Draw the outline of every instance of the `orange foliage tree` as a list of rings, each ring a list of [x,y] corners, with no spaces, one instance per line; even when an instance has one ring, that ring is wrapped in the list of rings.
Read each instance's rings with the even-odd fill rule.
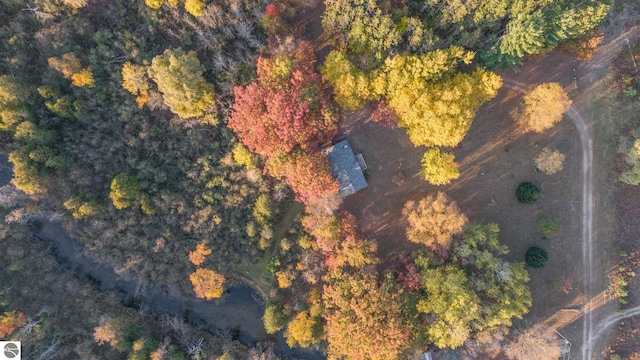
[[[196,297],[203,298],[208,300],[221,297],[223,293],[225,277],[212,270],[202,268],[198,268],[195,272],[190,275],[190,277]]]
[[[25,315],[23,313],[14,311],[8,311],[3,314],[0,318],[0,338],[4,337],[11,334],[17,329],[25,325],[26,321]]]
[[[447,258],[453,236],[457,234],[462,233],[464,226],[467,222],[467,218],[461,211],[456,202],[451,199],[442,192],[437,192],[439,193],[430,195],[418,202],[411,201],[407,202],[403,210],[403,215],[407,218],[408,224],[407,232],[407,237],[410,241],[422,244],[430,250],[434,252],[443,258]]]
[[[340,186],[330,173],[330,165],[326,156],[317,152],[309,152],[298,150],[288,155],[281,156],[269,159],[267,163],[267,170],[275,177],[283,178],[296,194],[296,200],[306,203],[318,201],[325,197],[336,196]]]
[[[198,266],[202,264],[206,258],[206,256],[210,255],[213,251],[203,242],[198,244],[194,250],[190,252],[188,256],[190,261],[195,265]]]
[[[329,358],[344,359],[398,359],[405,348],[410,345],[411,329],[405,322],[402,309],[403,299],[403,290],[395,282],[389,273],[380,278],[375,270],[367,271],[355,271],[341,268],[329,274],[323,292],[323,298],[326,309],[324,313],[326,337],[329,343],[328,350]]]

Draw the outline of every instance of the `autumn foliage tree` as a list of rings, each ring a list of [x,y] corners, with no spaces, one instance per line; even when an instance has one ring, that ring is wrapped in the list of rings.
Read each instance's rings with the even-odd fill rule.
[[[324,197],[331,196],[337,196],[339,187],[338,181],[334,179],[330,173],[330,165],[326,156],[318,152],[308,152],[301,150],[296,150],[290,154],[284,155],[269,159],[266,166],[271,175],[276,177],[283,178],[296,194],[297,200],[305,203],[317,201]]]
[[[123,82],[122,83],[123,88],[132,94],[137,96],[136,101],[140,109],[149,101],[149,91],[150,89],[149,78],[147,74],[146,66],[136,65],[128,61],[123,64],[121,72]]]
[[[112,180],[110,188],[110,197],[114,206],[118,209],[130,208],[140,197],[140,190],[141,192],[139,181],[134,175],[124,173],[120,173]]]
[[[348,109],[359,109],[369,100],[384,100],[398,117],[398,126],[406,128],[411,141],[417,146],[447,146],[452,147],[458,145],[470,128],[473,118],[478,107],[495,96],[502,83],[499,76],[480,67],[471,73],[457,72],[458,67],[463,64],[470,64],[476,55],[457,46],[436,50],[420,55],[401,54],[386,58],[379,68],[365,73],[352,63],[346,53],[337,51],[330,53],[322,69],[324,75],[333,87],[337,103]]]
[[[87,86],[92,87],[94,84],[93,72],[88,68],[83,68],[80,60],[76,54],[72,53],[65,53],[61,58],[52,57],[47,60],[50,67],[60,72],[67,79],[72,80],[72,84],[79,87]]]
[[[316,343],[321,340],[322,334],[322,323],[320,317],[311,315],[307,309],[295,315],[288,325],[285,335],[287,339],[287,344],[291,347],[296,346],[307,347],[314,343]]]
[[[106,343],[110,345],[115,348],[122,346],[125,341],[124,331],[126,324],[116,318],[103,316],[101,318],[98,326],[94,328],[94,339],[98,344],[102,344]]]
[[[403,302],[403,291],[390,274],[384,274],[380,276],[375,270],[363,271],[352,271],[348,267],[338,269],[329,274],[323,290],[323,299],[326,309],[324,313],[326,336],[329,344],[327,349],[329,358],[354,359],[397,359],[408,344],[412,334],[409,326],[405,323],[402,306]]]
[[[470,74],[455,71],[460,64],[468,64],[473,60],[474,54],[452,45],[449,49],[437,50],[421,55],[399,55],[387,59],[372,81],[372,88],[375,95],[383,97],[399,117],[398,126],[406,128],[410,139],[416,145],[454,147],[460,143],[470,127],[478,107],[495,96],[502,83],[500,76],[479,67]]]
[[[452,247],[452,260],[466,272],[474,274],[472,279],[475,290],[481,300],[483,317],[477,320],[473,327],[477,329],[499,326],[511,326],[513,318],[521,319],[523,315],[527,313],[532,303],[531,293],[528,287],[529,275],[522,262],[507,262],[501,257],[509,253],[508,247],[498,241],[499,228],[497,224],[482,225],[474,224],[467,226],[462,237],[456,240]]]
[[[525,131],[531,131],[541,133],[551,128],[562,119],[563,114],[568,111],[572,102],[562,87],[557,83],[545,83],[537,86],[525,94],[523,101],[516,115],[518,121]]]
[[[443,258],[447,258],[453,236],[462,232],[464,227],[467,222],[467,218],[461,211],[456,202],[451,199],[442,192],[437,192],[426,197],[418,202],[412,201],[407,202],[403,210],[403,214],[406,218],[408,223],[408,227],[406,231],[407,237],[410,241],[422,244],[430,250],[433,251]]]
[[[20,312],[14,311],[8,311],[0,316],[0,338],[3,338],[11,334],[16,330],[26,324],[26,319],[24,314]]]
[[[2,75],[0,78],[0,130],[8,130],[13,128],[22,121],[27,119],[27,104],[28,92],[26,88],[17,84],[14,79],[7,75]]]
[[[438,148],[431,148],[424,153],[422,160],[422,169],[421,173],[424,179],[433,185],[444,185],[448,184],[453,180],[459,178],[459,166],[455,161],[454,153],[445,152]]]
[[[197,266],[201,265],[205,260],[207,256],[211,254],[212,250],[208,247],[206,243],[202,242],[200,242],[193,251],[189,252],[188,256],[191,263]]]
[[[472,328],[471,323],[481,317],[480,299],[473,289],[473,285],[462,269],[452,265],[436,267],[421,268],[422,284],[428,295],[418,301],[417,310],[422,313],[434,315],[425,327],[430,341],[440,348],[455,348],[460,346],[472,335]]]
[[[563,163],[565,159],[565,155],[560,152],[556,150],[552,150],[548,148],[544,148],[542,151],[534,160],[537,168],[543,172],[550,175],[558,172],[563,169]]]
[[[276,55],[270,58],[260,57],[257,63],[258,79],[247,86],[239,86],[234,89],[235,99],[232,112],[227,125],[235,131],[239,138],[251,151],[270,157],[292,151],[296,147],[312,150],[331,139],[337,130],[337,115],[336,110],[322,83],[322,79],[313,66],[315,59],[311,45],[302,41],[293,53]]]
[[[162,54],[155,57],[147,71],[150,78],[156,83],[166,105],[177,115],[183,118],[199,117],[210,111],[215,104],[213,86],[205,81],[202,75],[205,70],[194,51],[186,52],[179,48],[174,50],[168,49]]]
[[[371,97],[370,82],[369,78],[366,73],[355,66],[349,59],[346,53],[338,50],[334,50],[329,53],[321,69],[322,73],[332,85],[335,99],[337,103],[345,109],[354,110],[362,108],[367,100]]]
[[[208,300],[221,297],[223,293],[225,280],[224,276],[212,270],[202,268],[198,268],[195,272],[190,275],[190,278],[196,297]]]
[[[263,321],[265,329],[268,334],[273,334],[282,329],[286,325],[287,317],[285,314],[285,309],[283,304],[279,302],[270,302],[265,308],[265,312],[263,316]]]

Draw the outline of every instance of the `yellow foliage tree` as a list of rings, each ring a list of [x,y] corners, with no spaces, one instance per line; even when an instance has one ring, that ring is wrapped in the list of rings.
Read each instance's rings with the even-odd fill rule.
[[[9,155],[9,160],[13,165],[13,178],[11,181],[17,188],[31,195],[43,192],[45,189],[44,182],[45,184],[45,178],[43,172],[34,163],[30,158],[28,152],[20,150],[12,151]]]
[[[436,194],[432,194],[423,199],[418,202],[410,201],[406,203],[402,213],[406,218],[409,226],[406,231],[407,237],[410,241],[422,244],[430,250],[442,257],[447,258],[453,236],[462,232],[464,227],[467,222],[467,218],[461,211],[456,202],[452,200],[441,191]]]
[[[88,68],[83,68],[80,60],[76,54],[72,53],[66,53],[60,58],[52,57],[47,59],[50,67],[60,72],[67,79],[72,80],[72,84],[79,87],[87,86],[92,87],[94,86],[94,80],[92,71]]]
[[[238,142],[234,147],[232,151],[232,155],[235,163],[244,166],[248,169],[253,169],[257,167],[257,163],[252,153],[242,143]]]
[[[307,347],[314,343],[319,342],[322,338],[322,326],[321,319],[310,315],[309,311],[302,311],[293,318],[287,327],[285,334],[287,343],[291,348],[297,345],[303,347]]]
[[[199,0],[185,0],[185,10],[192,15],[198,17],[203,15],[205,6],[206,5],[203,1]]]
[[[72,84],[79,87],[85,87],[83,86],[92,87],[94,86],[94,80],[92,71],[88,68],[85,68],[80,71],[76,73],[71,76]]]
[[[197,245],[195,250],[191,251],[188,256],[190,261],[195,265],[198,266],[202,264],[206,258],[206,256],[210,255],[213,251],[208,247],[206,243],[202,242]]]
[[[6,75],[2,75],[0,78],[0,130],[8,130],[14,127],[28,116],[26,110],[25,112],[27,102],[26,99],[28,94],[25,88],[16,84],[10,76]]]
[[[148,76],[156,83],[165,103],[172,112],[183,118],[201,117],[211,110],[215,103],[214,97],[213,86],[205,81],[202,75],[204,70],[194,51],[185,52],[181,49],[172,50],[168,48],[163,54],[156,56],[148,70]]]
[[[365,73],[352,64],[344,52],[334,50],[330,52],[325,61],[321,70],[322,73],[332,85],[336,102],[346,109],[350,110],[354,110],[362,108],[369,97],[371,96],[369,88],[370,87],[369,80]]]
[[[212,270],[202,268],[198,268],[195,272],[190,275],[190,279],[197,298],[203,298],[208,300],[221,297],[223,293],[225,277]]]
[[[279,288],[284,289],[289,288],[292,284],[296,277],[294,272],[290,269],[285,269],[287,270],[282,270],[278,271],[275,273],[277,280]]]
[[[560,152],[556,150],[551,150],[548,148],[544,148],[540,154],[534,160],[537,168],[543,172],[550,175],[558,172],[563,169],[563,163],[565,159],[565,155]]]
[[[562,115],[569,110],[572,103],[567,94],[559,83],[545,83],[537,86],[532,90],[526,94],[516,116],[518,121],[525,131],[531,131],[541,133],[551,128],[562,119]]]
[[[130,207],[140,198],[140,185],[138,179],[132,175],[124,173],[120,173],[112,180],[110,188],[110,197],[114,206],[118,209],[122,209]]]
[[[164,4],[164,0],[145,0],[145,4],[150,8],[155,9],[159,9]]]
[[[428,182],[434,185],[444,185],[448,184],[453,180],[458,178],[460,174],[458,169],[459,165],[455,162],[453,153],[445,152],[442,151],[438,148],[433,148],[424,153],[422,160],[422,169],[421,173]]]
[[[148,92],[150,87],[149,84],[149,80],[146,67],[133,64],[128,61],[124,63],[121,73],[123,81],[122,86],[125,89],[133,95],[136,95],[136,101],[140,109],[148,102],[149,98]]]
[[[93,201],[85,201],[81,196],[77,196],[71,198],[64,203],[64,207],[71,212],[72,216],[76,219],[81,219],[98,214],[100,210],[100,203]]]

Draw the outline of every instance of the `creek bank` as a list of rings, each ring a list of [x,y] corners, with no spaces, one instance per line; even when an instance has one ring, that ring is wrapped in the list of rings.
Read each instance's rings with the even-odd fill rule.
[[[51,251],[62,268],[72,271],[77,278],[95,282],[99,291],[112,291],[118,293],[124,306],[137,307],[143,306],[156,315],[163,314],[184,317],[188,322],[203,323],[210,332],[217,335],[234,334],[234,338],[248,346],[253,346],[259,341],[271,340],[278,355],[283,357],[316,360],[326,358],[320,352],[299,348],[289,348],[280,332],[275,336],[268,336],[264,330],[262,320],[264,309],[264,300],[254,289],[247,285],[233,286],[227,289],[225,295],[220,299],[208,301],[177,294],[169,286],[163,285],[143,284],[137,280],[116,273],[112,266],[86,255],[83,244],[69,235],[60,223],[45,222],[36,237],[51,243]]]
[[[190,323],[203,324],[211,333],[224,336],[229,334],[247,346],[253,346],[260,341],[272,341],[277,355],[289,359],[319,360],[327,358],[320,352],[301,348],[290,348],[286,343],[281,332],[271,336],[267,335],[264,329],[262,318],[264,311],[264,300],[254,289],[247,285],[232,286],[226,289],[225,294],[221,299],[208,301],[188,296],[166,285],[146,284],[133,277],[117,273],[111,265],[86,252],[83,243],[69,235],[60,222],[44,221],[36,235],[40,240],[50,242],[50,251],[62,268],[71,271],[78,279],[95,283],[99,291],[108,291],[117,293],[123,305],[135,308],[142,306],[150,312],[156,315],[166,314],[183,318]],[[5,154],[0,154],[0,187],[8,184],[12,177],[12,166]]]

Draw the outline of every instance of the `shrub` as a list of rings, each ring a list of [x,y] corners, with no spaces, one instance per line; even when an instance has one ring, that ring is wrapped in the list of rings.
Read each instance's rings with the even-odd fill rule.
[[[544,238],[548,238],[558,233],[559,229],[559,227],[558,223],[554,219],[548,218],[541,218],[538,222],[538,231],[542,234]]]
[[[516,196],[519,202],[527,204],[537,201],[540,195],[540,189],[532,183],[527,182],[523,182],[517,187],[516,192]]]
[[[565,159],[565,155],[560,152],[556,150],[553,151],[548,148],[544,148],[540,154],[534,160],[537,168],[543,172],[550,175],[558,172],[563,169],[563,163]]]
[[[547,252],[543,249],[535,246],[530,248],[525,255],[525,260],[528,265],[533,268],[542,268],[548,264],[548,257]]]

